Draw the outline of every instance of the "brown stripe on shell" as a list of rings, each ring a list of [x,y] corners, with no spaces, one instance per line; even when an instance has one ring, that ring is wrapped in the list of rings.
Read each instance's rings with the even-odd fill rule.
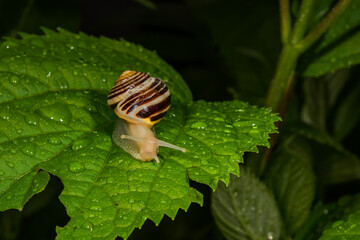
[[[167,111],[163,112],[157,115],[150,117],[150,119],[153,123],[154,122],[163,118],[167,113]]]
[[[161,112],[165,110],[170,107],[171,97],[172,96],[168,96],[168,97],[164,99],[164,100],[157,104],[153,105],[150,106],[140,111],[135,115],[138,117],[143,118],[147,118],[159,112]]]
[[[156,90],[157,92],[145,95],[144,94],[144,99],[139,101],[140,102],[136,102],[136,106],[140,106],[154,100],[164,94],[169,90],[167,89],[169,88],[165,87],[161,90],[160,89]]]
[[[131,107],[127,110],[127,114],[134,110],[136,108],[142,105],[154,100],[159,97],[160,97],[165,94],[168,90],[168,89],[165,84],[162,84],[163,88],[162,90],[159,86],[147,93],[138,97],[139,98],[135,99],[128,104],[125,105],[121,110],[125,111],[128,107]]]
[[[147,80],[147,79],[151,77],[147,74],[135,79],[128,79],[129,82],[125,84],[120,84],[116,85],[116,82],[108,97],[108,99],[112,98],[115,96],[120,95],[131,89],[136,87]],[[124,80],[126,80],[125,78]]]
[[[121,80],[120,82],[116,81],[113,88],[112,88],[111,92],[116,92],[114,91],[121,89],[119,88],[124,88],[143,78],[148,79],[146,78],[151,77],[147,74],[141,73],[133,75],[132,76]]]
[[[154,83],[153,83],[147,88],[136,93],[135,93],[128,98],[124,100],[124,101],[120,106],[122,111],[126,110],[127,108],[131,106],[132,103],[135,103],[133,102],[141,99],[144,98],[145,94],[150,91],[151,95],[154,91],[153,88],[160,83],[160,84],[162,83],[159,79],[155,79]]]

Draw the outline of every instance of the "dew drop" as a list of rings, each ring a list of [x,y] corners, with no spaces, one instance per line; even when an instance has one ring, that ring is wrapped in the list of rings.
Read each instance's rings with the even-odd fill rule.
[[[101,206],[92,206],[91,205],[90,210],[95,211],[101,211],[102,210]]]
[[[10,79],[9,78],[11,84],[15,86],[19,84],[19,77],[17,76],[11,76]]]
[[[69,167],[68,167],[70,171],[74,173],[78,173],[84,171],[85,168],[84,167],[82,163],[75,161],[77,162],[73,162],[69,163]]]
[[[15,154],[17,152],[16,149],[12,149],[9,151],[13,154]]]
[[[213,120],[218,121],[222,121],[220,122],[226,121],[224,119],[220,117],[217,117]]]
[[[89,105],[88,108],[89,111],[96,112],[97,110],[96,106],[92,105]]]
[[[241,121],[233,123],[233,126],[238,127],[246,127],[253,126],[254,123],[251,121]]]
[[[61,139],[60,139],[56,137],[52,137],[48,139],[48,143],[49,143],[53,145],[58,145],[62,143]]]
[[[26,115],[25,117],[25,121],[28,125],[33,126],[37,126],[39,122],[37,117],[34,115]]]
[[[51,120],[56,121],[63,124],[69,124],[72,116],[70,111],[67,105],[63,104],[51,104],[53,105],[48,105],[44,107],[39,110],[40,114],[47,118],[48,118]]]
[[[6,163],[10,168],[14,168],[15,165],[11,162],[6,162]]]
[[[232,163],[237,162],[238,163],[242,161],[242,156],[239,154],[236,153],[234,154],[229,157],[229,159]]]
[[[197,122],[191,125],[193,126],[190,127],[197,129],[205,129],[207,126],[208,125],[204,122]]]
[[[34,156],[36,152],[36,144],[31,142],[28,143],[23,147],[21,151],[25,154],[29,156]]]
[[[88,138],[84,138],[86,139],[82,139],[75,141],[72,147],[72,150],[76,151],[84,148],[90,145],[92,141]]]
[[[249,132],[249,136],[256,138],[261,138],[261,136],[262,136],[260,131],[256,130],[252,129],[254,130],[250,130]]]

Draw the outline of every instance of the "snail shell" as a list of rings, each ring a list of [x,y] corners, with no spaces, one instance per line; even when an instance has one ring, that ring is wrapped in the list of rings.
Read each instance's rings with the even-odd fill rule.
[[[148,74],[134,71],[124,71],[119,78],[115,81],[114,85],[109,94],[107,100],[108,105],[117,115],[120,119],[118,120],[112,137],[115,143],[129,153],[135,158],[145,161],[150,161],[154,159],[159,162],[157,155],[159,146],[164,146],[185,152],[187,150],[160,140],[155,137],[155,133],[153,129],[153,125],[160,121],[166,114],[171,105],[170,101],[171,97],[170,92],[166,85],[162,80],[152,77]]]

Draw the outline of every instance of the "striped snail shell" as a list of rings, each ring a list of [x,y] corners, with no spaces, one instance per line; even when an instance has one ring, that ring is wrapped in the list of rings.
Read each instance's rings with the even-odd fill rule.
[[[157,139],[153,129],[153,125],[159,122],[166,114],[170,106],[170,92],[166,85],[162,80],[152,77],[148,74],[134,71],[124,71],[119,78],[115,81],[114,85],[109,94],[107,100],[108,106],[116,113],[119,118],[112,136],[115,143],[135,158],[145,161],[150,161],[154,158],[156,162],[160,162],[157,156],[159,146],[168,147],[185,152],[185,149]]]

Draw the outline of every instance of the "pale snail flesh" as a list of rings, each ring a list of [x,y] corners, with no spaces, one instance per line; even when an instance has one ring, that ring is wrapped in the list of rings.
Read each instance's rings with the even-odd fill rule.
[[[185,149],[157,139],[153,129],[153,125],[159,122],[166,114],[170,107],[170,101],[171,97],[170,92],[165,83],[160,79],[152,77],[148,74],[134,71],[124,71],[119,78],[115,81],[114,85],[109,94],[107,100],[108,106],[116,113],[119,118],[112,136],[114,142],[123,149],[137,159],[144,161],[150,161],[154,159],[159,162],[157,155],[159,146],[167,147],[185,152]]]

